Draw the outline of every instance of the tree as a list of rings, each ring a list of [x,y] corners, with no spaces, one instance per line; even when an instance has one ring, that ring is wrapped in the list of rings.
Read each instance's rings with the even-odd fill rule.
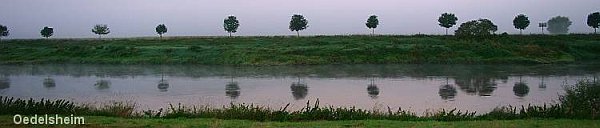
[[[558,16],[552,18],[547,22],[548,26],[547,29],[550,33],[555,34],[567,34],[569,29],[568,28],[572,23],[569,19],[568,17]]]
[[[291,19],[290,23],[289,28],[291,31],[296,31],[297,33],[298,38],[299,36],[299,31],[302,30],[306,29],[308,26],[308,22],[304,17],[303,15],[295,14],[294,14]]]
[[[101,38],[101,35],[105,35],[110,33],[110,31],[107,25],[105,24],[97,24],[97,26],[96,24],[92,30],[92,32],[99,35],[99,38]]]
[[[3,25],[0,25],[0,41],[2,37],[7,36],[9,35],[9,31],[7,27]]]
[[[450,13],[443,13],[438,19],[439,25],[445,28],[446,28],[446,35],[448,35],[448,29],[453,26],[456,25],[456,22],[458,19],[454,14]]]
[[[460,36],[488,36],[497,31],[497,26],[492,23],[493,22],[487,19],[477,19],[479,20],[474,20],[463,23],[460,26],[455,32],[455,35]]]
[[[228,16],[225,20],[224,18],[224,30],[228,32],[230,37],[232,36],[232,33],[236,33],[239,26],[239,22],[235,16],[231,15],[232,16]]]
[[[530,24],[530,22],[527,16],[523,14],[520,14],[514,18],[513,23],[513,24],[515,28],[520,30],[520,34],[522,34],[522,30],[526,29]]]
[[[53,29],[54,28],[50,27],[47,26],[43,28],[40,32],[40,33],[43,37],[48,38],[52,36],[53,34]]]
[[[366,24],[367,28],[372,29],[372,35],[374,35],[374,29],[377,28],[377,27],[379,23],[379,21],[376,15],[371,15],[367,20]]]
[[[592,13],[588,15],[587,20],[587,25],[593,28],[594,30],[594,34],[597,34],[596,31],[599,26],[600,28],[600,12],[594,12],[596,13]]]
[[[163,24],[159,24],[155,29],[157,33],[158,35],[159,33],[159,36],[162,40],[162,35],[165,33],[167,33],[167,27]]]

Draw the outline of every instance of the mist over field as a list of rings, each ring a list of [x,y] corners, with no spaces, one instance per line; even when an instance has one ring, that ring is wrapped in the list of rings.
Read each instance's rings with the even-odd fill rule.
[[[2,0],[0,6],[0,24],[7,26],[11,34],[6,38],[41,38],[40,31],[44,26],[51,26],[55,28],[53,38],[79,38],[98,37],[90,31],[94,24],[108,24],[112,32],[105,37],[131,37],[156,36],[154,29],[157,25],[163,23],[169,28],[165,36],[226,36],[227,34],[223,29],[223,19],[230,15],[236,15],[241,24],[236,35],[248,36],[295,35],[288,28],[290,18],[292,14],[301,14],[305,16],[309,23],[308,29],[301,31],[301,35],[326,35],[367,34],[371,31],[365,27],[365,22],[369,15],[374,14],[379,15],[380,25],[376,30],[376,34],[444,34],[444,29],[438,25],[437,19],[441,13],[448,12],[456,14],[459,23],[450,29],[451,33],[462,23],[466,21],[481,18],[488,18],[498,25],[498,33],[506,32],[518,35],[518,30],[513,27],[512,20],[518,14],[522,13],[528,15],[531,25],[522,33],[540,33],[540,29],[536,25],[558,15],[569,17],[573,23],[570,28],[570,33],[589,33],[594,30],[586,25],[587,15],[593,12],[600,11],[600,0],[443,0],[345,0],[220,0],[209,1],[205,0],[147,0]]]

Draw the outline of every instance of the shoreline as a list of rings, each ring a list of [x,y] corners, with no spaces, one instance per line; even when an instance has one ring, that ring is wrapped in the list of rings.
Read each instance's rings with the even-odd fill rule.
[[[164,119],[146,118],[136,119],[115,117],[93,116],[84,116],[86,120],[86,124],[74,125],[17,125],[13,123],[12,116],[0,116],[0,126],[9,127],[30,127],[34,126],[41,127],[47,126],[58,127],[598,127],[600,124],[597,120],[565,119],[531,119],[509,120],[488,120],[466,121],[454,121],[450,122],[440,121],[406,121],[384,120],[354,120],[332,121],[326,121],[322,120],[318,121],[290,122],[264,121],[240,120],[230,120],[207,118],[186,118]]]

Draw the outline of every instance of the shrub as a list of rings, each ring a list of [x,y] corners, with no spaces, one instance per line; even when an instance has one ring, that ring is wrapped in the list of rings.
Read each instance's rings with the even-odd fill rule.
[[[474,37],[472,36],[479,37],[488,37],[498,30],[497,26],[491,21],[487,19],[477,19],[479,20],[474,20],[463,23],[460,26],[455,32],[456,37],[457,36],[464,37]]]
[[[596,119],[600,113],[600,85],[598,81],[593,81],[583,80],[585,81],[580,81],[576,84],[571,86],[566,86],[565,89],[566,93],[559,98],[560,101],[564,108],[566,112],[574,118]]]

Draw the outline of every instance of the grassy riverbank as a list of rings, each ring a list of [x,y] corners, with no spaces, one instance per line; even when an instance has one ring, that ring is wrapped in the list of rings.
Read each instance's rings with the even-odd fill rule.
[[[92,116],[85,116],[86,125],[75,125],[78,127],[255,127],[259,128],[270,127],[465,127],[469,128],[474,127],[485,127],[490,128],[503,127],[551,127],[564,128],[569,127],[588,128],[600,127],[600,122],[596,120],[580,120],[558,119],[541,119],[519,120],[504,120],[482,121],[461,121],[451,122],[429,121],[403,121],[381,120],[360,120],[338,121],[321,121],[299,122],[264,122],[244,120],[230,120],[214,119],[198,118],[190,119],[186,118],[168,119],[136,119],[112,117]],[[33,125],[14,125],[12,121],[12,116],[0,116],[0,127],[30,127]],[[52,125],[55,127],[74,127],[69,125]],[[47,125],[37,125],[42,127]]]
[[[573,35],[545,36],[539,35],[517,36],[499,36],[483,39],[462,39],[450,36],[419,36],[329,36],[293,37],[236,37],[232,38],[222,37],[176,37],[161,40],[154,38],[95,39],[71,39],[3,40],[0,45],[0,64],[29,63],[99,63],[122,64],[157,64],[161,63],[176,64],[244,65],[292,65],[315,64],[378,64],[401,63],[524,63],[556,63],[600,60],[600,36],[594,35]]]

